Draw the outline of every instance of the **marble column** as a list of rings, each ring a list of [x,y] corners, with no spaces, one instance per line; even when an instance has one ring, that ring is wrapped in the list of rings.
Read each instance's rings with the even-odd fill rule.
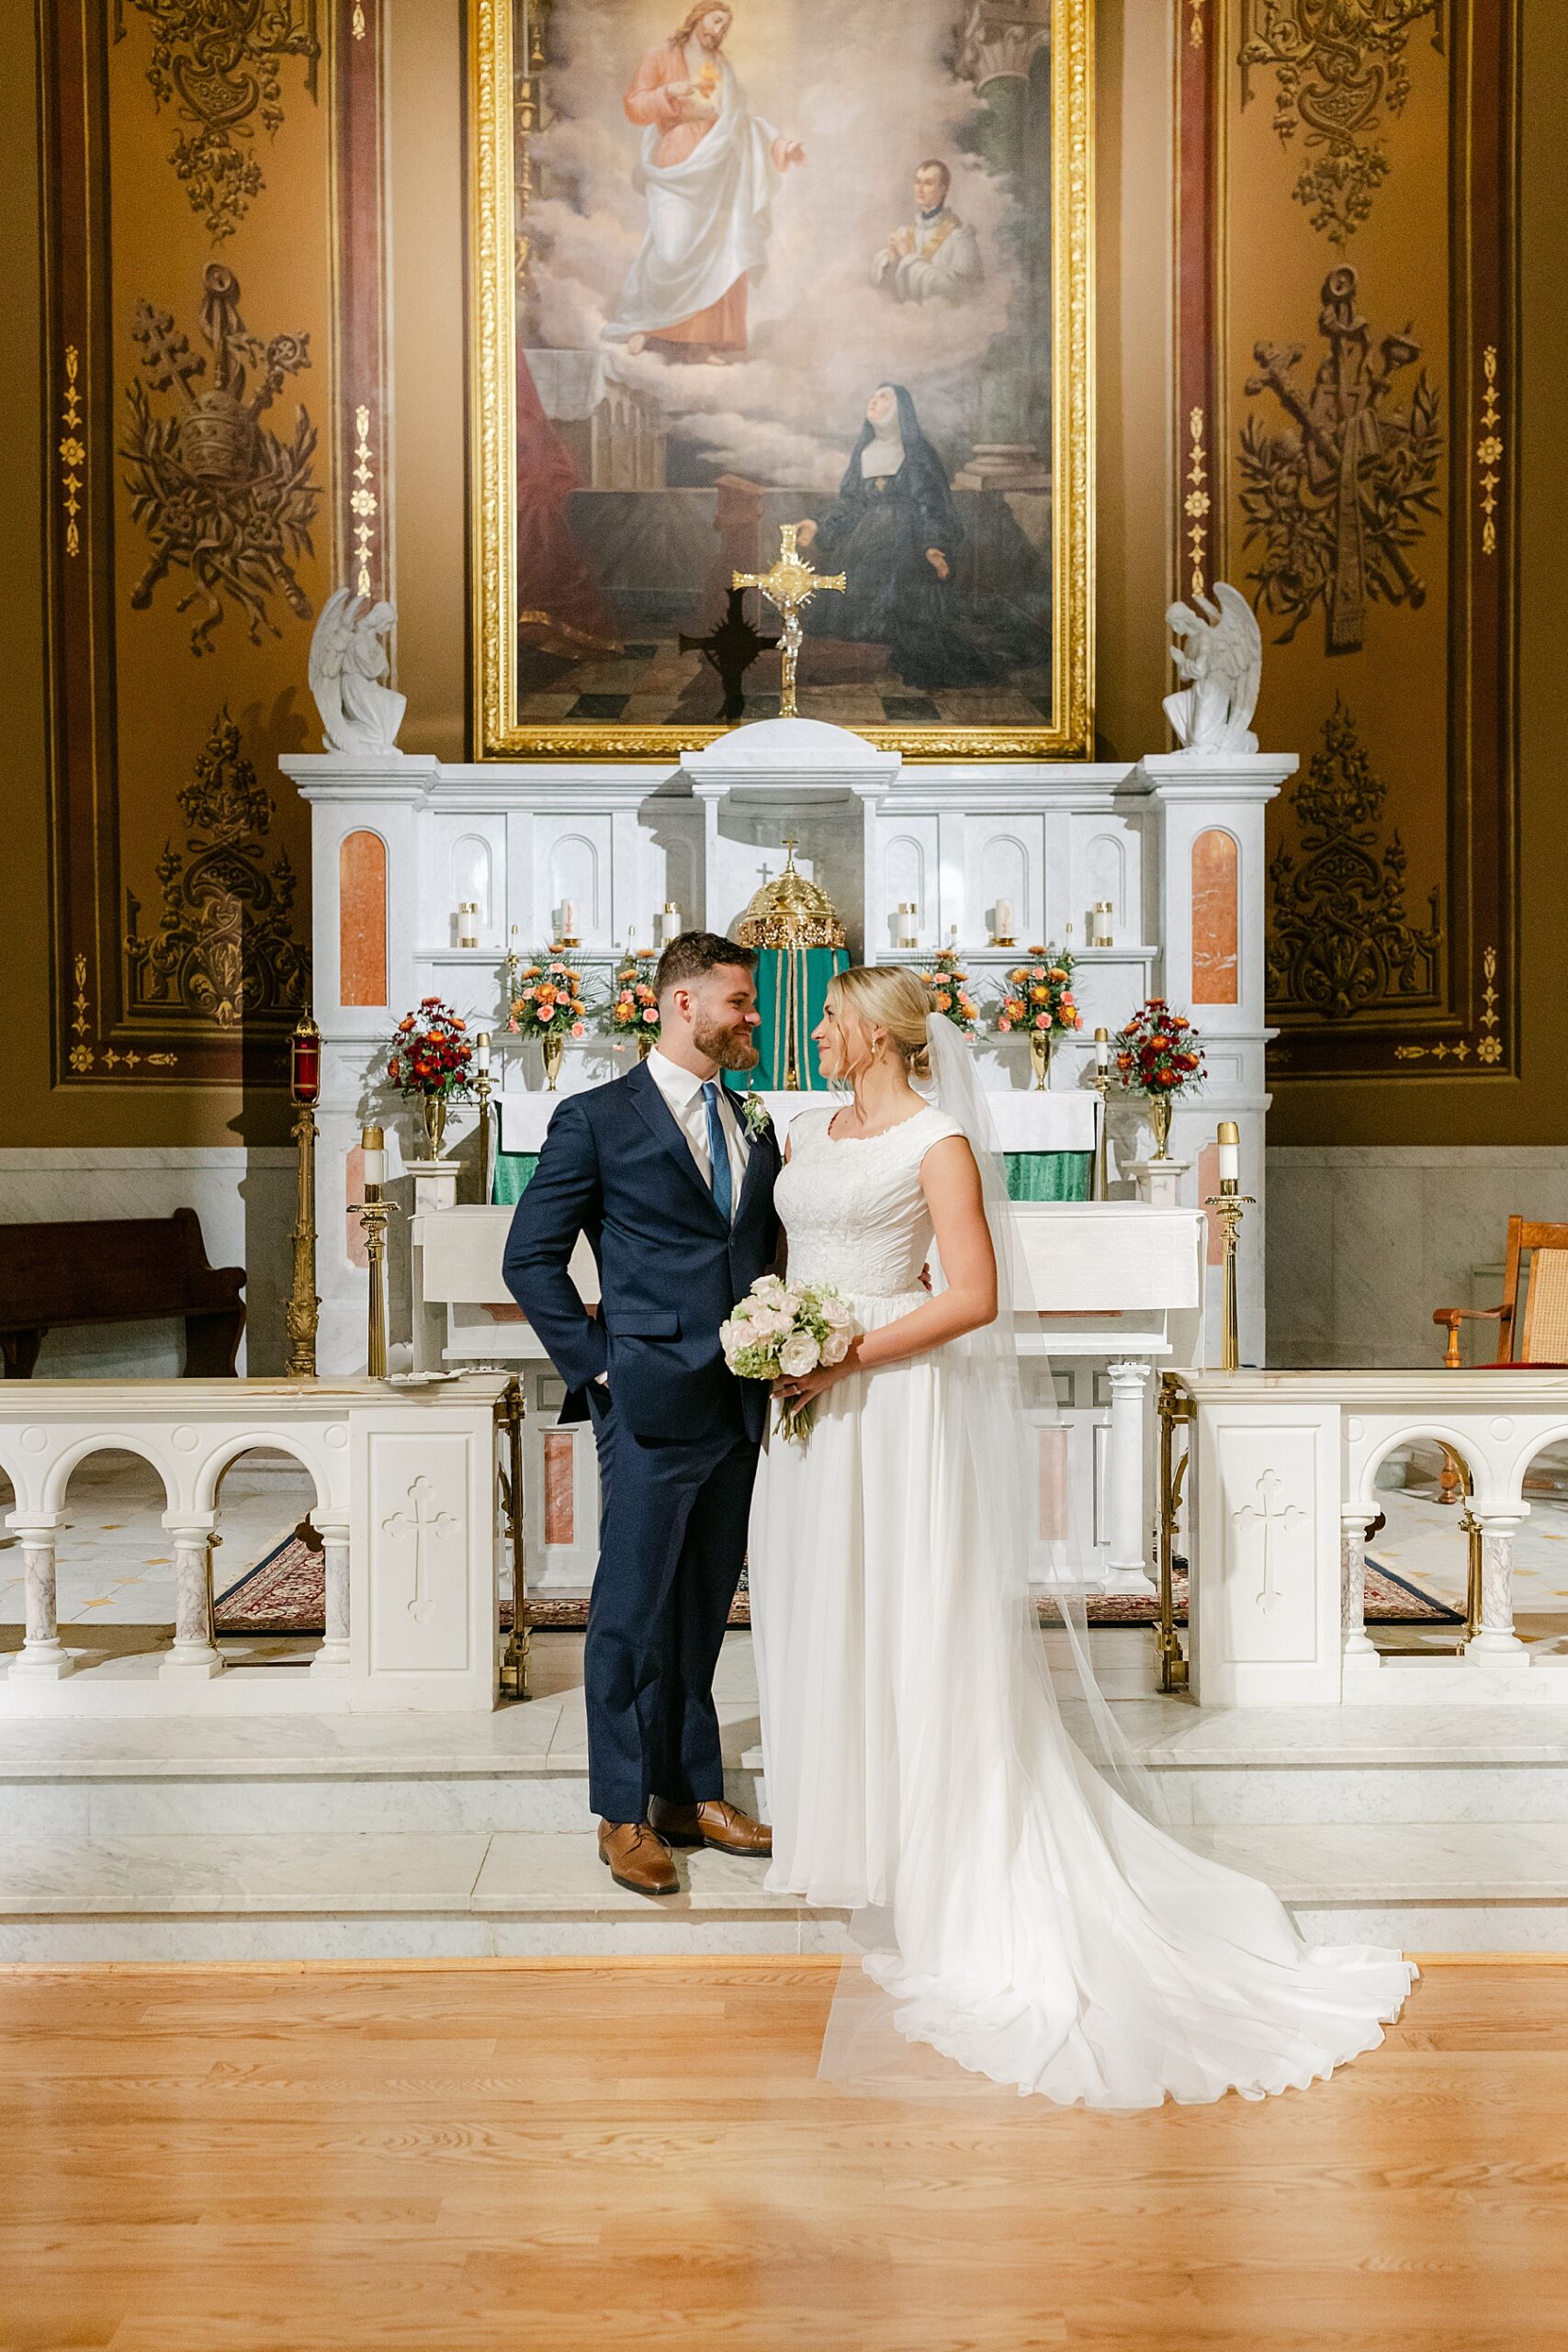
[[[213,1640],[210,1599],[210,1548],[214,1521],[212,1514],[181,1522],[164,1521],[174,1543],[176,1586],[175,1645],[159,1667],[160,1679],[209,1679],[223,1671],[224,1661]]]
[[[349,1526],[345,1521],[335,1521],[311,1513],[311,1522],[323,1538],[325,1571],[325,1635],[309,1670],[316,1676],[344,1676],[349,1672]]]
[[[1468,1642],[1463,1652],[1465,1663],[1480,1667],[1529,1667],[1530,1652],[1515,1633],[1513,1612],[1513,1542],[1523,1513],[1495,1513],[1479,1509],[1472,1502],[1469,1511],[1481,1529],[1481,1601],[1479,1628]]]
[[[25,1579],[25,1645],[11,1663],[10,1675],[58,1680],[72,1673],[79,1661],[64,1649],[59,1639],[56,1602],[55,1516],[27,1522],[13,1517],[8,1522],[21,1544]]]
[[[1150,1597],[1156,1591],[1145,1564],[1144,1521],[1145,1388],[1152,1371],[1148,1361],[1119,1360],[1108,1364],[1111,1400],[1105,1487],[1107,1508],[1108,1564],[1104,1588],[1106,1593]]]
[[[1341,1513],[1340,1540],[1343,1646],[1346,1656],[1377,1656],[1375,1646],[1365,1631],[1365,1562],[1368,1522],[1363,1510]]]

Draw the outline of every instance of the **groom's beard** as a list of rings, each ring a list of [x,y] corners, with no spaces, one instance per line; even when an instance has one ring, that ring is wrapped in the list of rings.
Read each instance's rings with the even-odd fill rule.
[[[694,1025],[693,1041],[698,1052],[716,1063],[719,1068],[739,1072],[756,1068],[761,1058],[750,1028]]]

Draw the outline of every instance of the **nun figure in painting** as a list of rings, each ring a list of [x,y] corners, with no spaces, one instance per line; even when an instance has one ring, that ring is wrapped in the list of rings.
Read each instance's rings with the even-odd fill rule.
[[[944,466],[920,428],[912,398],[904,386],[883,384],[873,392],[834,504],[822,518],[797,526],[797,543],[821,571],[847,573],[844,596],[814,600],[802,616],[807,634],[886,644],[893,668],[905,684],[924,691],[988,685],[1042,658],[1039,628],[1008,598],[967,593],[954,578],[963,533]]]

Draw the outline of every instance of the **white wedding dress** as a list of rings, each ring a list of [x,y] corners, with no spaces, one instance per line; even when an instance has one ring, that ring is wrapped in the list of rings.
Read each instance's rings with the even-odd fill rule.
[[[929,2044],[972,2073],[1065,2103],[1130,2109],[1302,2086],[1378,2043],[1417,1972],[1393,1951],[1306,1946],[1269,1889],[1197,1855],[1135,1811],[1067,1737],[1027,1607],[1024,1470],[1015,1484],[998,1462],[1025,1450],[1026,1424],[999,1433],[997,1398],[960,1342],[839,1383],[823,1396],[806,1447],[771,1433],[752,1506],[750,1578],[767,1790],[775,1845],[768,1888],[871,1915],[864,1970],[902,2043]],[[873,1138],[834,1138],[828,1111],[797,1116],[774,1197],[788,1236],[790,1280],[832,1283],[872,1330],[924,1303],[919,1273],[933,1245],[919,1166],[933,1143],[964,1129],[930,1107]]]

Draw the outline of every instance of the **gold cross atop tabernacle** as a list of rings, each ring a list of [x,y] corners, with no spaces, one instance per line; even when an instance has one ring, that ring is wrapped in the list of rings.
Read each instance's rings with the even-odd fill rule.
[[[798,717],[795,691],[796,664],[803,639],[800,612],[818,590],[845,591],[847,575],[820,576],[796,548],[797,525],[788,524],[780,526],[780,555],[771,571],[761,573],[732,572],[733,589],[758,588],[783,616],[783,672],[780,713],[784,718]]]

